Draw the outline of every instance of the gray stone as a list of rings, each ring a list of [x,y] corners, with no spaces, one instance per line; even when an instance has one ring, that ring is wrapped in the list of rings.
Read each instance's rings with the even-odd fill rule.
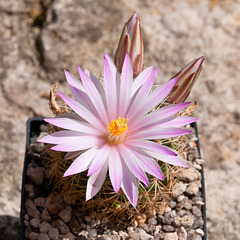
[[[194,220],[191,216],[187,215],[185,215],[181,220],[181,225],[186,229],[190,228],[193,224]]]
[[[195,182],[190,182],[186,190],[186,193],[190,195],[197,195],[199,191],[200,181],[193,181]]]
[[[183,227],[182,227],[178,230],[177,234],[178,236],[178,240],[187,240],[187,232],[185,228]]]
[[[43,207],[45,203],[45,198],[41,197],[37,197],[39,198],[34,199],[34,204],[39,207]]]
[[[175,231],[175,228],[171,225],[163,225],[163,230],[166,232],[171,232]]]
[[[176,198],[183,193],[186,189],[188,185],[188,184],[181,182],[179,182],[175,184],[172,189],[172,194],[173,198]]]
[[[129,232],[129,235],[131,239],[135,240],[139,240],[140,238],[139,233],[135,232],[136,231],[133,231]]]
[[[66,223],[70,222],[70,221],[72,217],[72,209],[69,205],[68,207],[62,210],[58,213],[58,215],[62,221],[64,221]]]
[[[67,234],[69,232],[69,228],[64,222],[59,219],[57,219],[53,221],[52,224],[53,227],[58,229],[61,234]]]
[[[174,233],[165,233],[164,240],[178,240],[178,236],[176,232],[172,232]]]
[[[29,215],[35,218],[40,218],[40,212],[36,207],[34,204],[34,203],[31,199],[27,198],[25,202],[25,207],[28,214]]]
[[[148,234],[142,229],[140,229],[139,232],[139,236],[140,240],[147,240],[155,238],[151,235],[149,234]]]
[[[52,228],[50,224],[47,222],[42,222],[39,226],[40,232],[43,233],[48,233],[48,231]]]
[[[44,169],[45,168],[39,167],[36,165],[31,163],[29,164],[28,165],[28,166],[26,174],[32,181],[38,185],[41,185],[43,181],[44,175]]]
[[[57,228],[53,228],[49,229],[49,230],[48,234],[50,239],[53,240],[57,240],[59,235],[59,232]]]
[[[29,234],[29,239],[32,240],[38,240],[39,234],[40,233],[32,232]]]
[[[30,220],[30,225],[35,228],[38,228],[40,223],[41,223],[41,220],[38,218],[34,218]]]
[[[50,240],[49,236],[47,235],[49,234],[44,233],[40,233],[38,237],[38,240]]]
[[[199,173],[196,169],[192,168],[184,168],[186,169],[181,169],[183,170],[179,172],[177,176],[179,179],[185,182],[189,183],[199,179]]]
[[[155,225],[157,225],[157,221],[156,218],[152,217],[148,219],[148,224]]]
[[[95,229],[91,229],[87,232],[89,232],[89,236],[93,238],[97,236],[97,230]]]

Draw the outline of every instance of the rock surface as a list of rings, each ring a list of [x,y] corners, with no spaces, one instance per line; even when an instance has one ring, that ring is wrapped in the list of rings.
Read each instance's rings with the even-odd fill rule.
[[[115,1],[106,0],[96,1],[70,1],[60,0],[56,1],[44,0],[29,1],[25,0],[0,1],[0,84],[0,134],[1,138],[0,153],[0,223],[1,239],[19,239],[16,219],[19,215],[22,170],[25,148],[25,126],[27,118],[35,116],[51,116],[45,96],[55,81],[60,81],[59,91],[65,88],[63,68],[77,75],[77,65],[87,68],[95,74],[102,74],[102,58],[106,51],[113,56],[123,25],[135,10],[141,19],[145,48],[145,66],[153,65],[155,68],[160,66],[158,81],[163,82],[171,77],[186,64],[195,58],[204,55],[206,59],[202,73],[191,94],[189,100],[198,100],[199,106],[193,115],[199,118],[198,124],[200,137],[201,147],[205,161],[205,180],[207,195],[208,238],[214,240],[237,239],[240,231],[240,207],[239,203],[240,195],[240,151],[240,116],[239,101],[240,84],[238,80],[240,72],[239,53],[240,5],[239,1],[187,1],[183,0],[170,2],[166,0],[129,1],[125,0]],[[41,232],[38,239],[44,239],[45,234]]]

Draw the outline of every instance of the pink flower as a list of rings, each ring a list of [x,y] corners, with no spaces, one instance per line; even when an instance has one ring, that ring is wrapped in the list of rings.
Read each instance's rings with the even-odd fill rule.
[[[55,132],[38,141],[56,145],[51,150],[67,152],[66,158],[77,157],[66,171],[64,176],[76,174],[88,170],[88,174],[89,178],[87,184],[86,199],[88,200],[98,193],[105,179],[108,170],[113,188],[117,193],[121,187],[133,206],[136,207],[138,196],[138,182],[139,180],[149,187],[149,184],[146,172],[160,179],[164,179],[161,169],[158,163],[155,159],[178,166],[187,167],[186,163],[183,160],[175,151],[151,140],[175,137],[192,132],[181,127],[196,120],[196,118],[179,116],[173,116],[179,111],[186,107],[190,103],[184,103],[167,106],[151,112],[152,109],[166,98],[171,91],[177,80],[177,78],[171,80],[158,87],[152,93],[151,90],[157,75],[158,69],[154,71],[152,66],[146,69],[133,81],[133,71],[129,54],[126,55],[123,65],[121,77],[119,74],[116,67],[110,57],[106,54],[104,58],[104,69],[103,73],[105,89],[99,80],[86,70],[79,68],[79,72],[82,82],[69,73],[65,71],[67,81],[70,89],[75,100],[62,93],[58,92],[59,95],[65,102],[75,113],[70,113],[61,115],[55,118],[48,118],[44,121],[67,130]]]

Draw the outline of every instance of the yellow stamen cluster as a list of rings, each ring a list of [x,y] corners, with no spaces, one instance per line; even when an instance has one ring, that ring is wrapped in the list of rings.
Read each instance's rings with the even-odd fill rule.
[[[128,127],[127,123],[128,119],[123,118],[119,117],[120,118],[111,121],[109,125],[108,123],[106,134],[105,136],[107,141],[109,144],[113,144],[115,145],[120,144],[124,142],[128,131]]]
[[[107,128],[112,135],[118,136],[122,136],[124,132],[126,132],[128,130],[128,126],[127,123],[128,119],[123,118],[119,117],[118,119],[112,120],[110,124],[109,123]]]

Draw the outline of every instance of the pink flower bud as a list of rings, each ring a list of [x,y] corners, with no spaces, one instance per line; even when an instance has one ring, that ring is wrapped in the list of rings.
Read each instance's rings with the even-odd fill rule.
[[[179,103],[184,102],[190,93],[192,88],[198,77],[200,73],[202,68],[202,64],[205,58],[206,57],[201,57],[196,59],[191,62],[187,65],[172,78],[172,79],[178,77],[178,80],[175,85],[168,97],[167,101],[170,103],[175,103],[175,104]]]
[[[119,72],[122,72],[122,68],[124,60],[126,53],[129,53],[133,68],[134,78],[138,76],[139,74],[143,69],[143,58],[144,52],[143,47],[143,43],[141,30],[139,18],[135,12],[132,16],[124,26],[119,42],[115,55],[114,61],[117,68]]]

